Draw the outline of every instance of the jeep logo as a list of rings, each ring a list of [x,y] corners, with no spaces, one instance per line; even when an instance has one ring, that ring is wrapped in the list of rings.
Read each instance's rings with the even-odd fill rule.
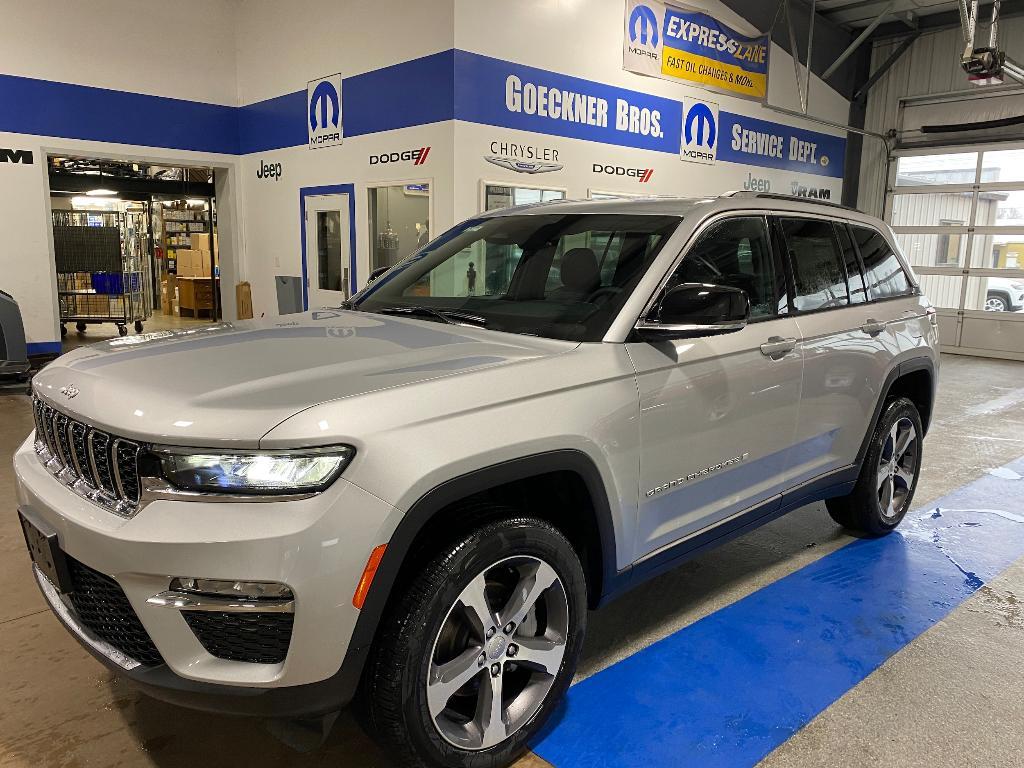
[[[0,148],[0,163],[17,163],[29,165],[34,163],[33,153],[28,150],[21,150],[6,148]]]

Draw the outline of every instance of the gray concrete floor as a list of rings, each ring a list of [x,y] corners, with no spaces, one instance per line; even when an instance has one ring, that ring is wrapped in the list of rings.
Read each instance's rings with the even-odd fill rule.
[[[0,605],[0,766],[158,766],[169,768],[200,765],[297,766],[335,764],[356,767],[385,765],[382,757],[345,714],[322,747],[300,755],[274,738],[262,722],[185,711],[148,699],[98,665],[47,611],[32,579],[15,515],[11,453],[32,427],[26,396],[0,394],[0,510],[0,576],[8,598]],[[763,761],[764,766],[1018,766],[1024,764],[1024,670],[1020,663],[1024,639],[1024,559],[896,655]],[[592,616],[580,676],[587,676],[849,542],[819,505],[810,505],[655,580]],[[914,506],[921,507],[986,472],[1024,454],[1024,364],[945,355],[934,424],[925,445],[925,465]],[[543,762],[529,756],[518,768]]]

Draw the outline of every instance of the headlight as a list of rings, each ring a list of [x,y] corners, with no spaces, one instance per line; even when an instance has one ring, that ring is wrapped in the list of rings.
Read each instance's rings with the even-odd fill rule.
[[[327,487],[336,479],[351,460],[355,451],[351,446],[335,446],[327,448],[286,451],[216,452],[161,447],[154,450],[160,461],[163,478],[180,489],[201,492],[264,494],[284,494],[317,492]]]

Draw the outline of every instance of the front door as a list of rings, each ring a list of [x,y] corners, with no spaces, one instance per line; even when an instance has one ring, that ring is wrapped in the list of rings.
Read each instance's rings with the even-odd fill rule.
[[[350,239],[349,195],[340,193],[307,197],[305,207],[307,286],[309,298],[308,306],[312,308],[325,307],[337,307],[350,296],[351,274],[352,265]]]
[[[668,284],[707,283],[743,288],[751,300],[751,321],[739,332],[659,343],[630,343],[626,346],[637,372],[641,408],[640,507],[637,548],[638,559],[756,505],[778,502],[791,472],[790,455],[797,425],[803,362],[797,325],[790,316],[786,280],[770,242],[765,216],[728,217],[708,227],[680,263]]]

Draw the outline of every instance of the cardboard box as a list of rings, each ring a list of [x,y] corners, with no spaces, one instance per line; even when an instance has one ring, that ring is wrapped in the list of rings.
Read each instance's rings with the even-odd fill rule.
[[[175,251],[177,263],[177,276],[182,277],[190,277],[195,275],[194,258],[194,252],[189,249],[178,249]]]
[[[211,253],[207,250],[191,250],[194,276],[211,277]]]
[[[249,282],[243,281],[236,286],[236,302],[238,319],[241,320],[254,318],[253,312],[251,290],[251,286]]]
[[[209,233],[192,233],[190,236],[191,250],[200,250],[211,251],[211,238]],[[214,250],[219,251],[219,243],[217,235],[213,234],[213,240]]]

